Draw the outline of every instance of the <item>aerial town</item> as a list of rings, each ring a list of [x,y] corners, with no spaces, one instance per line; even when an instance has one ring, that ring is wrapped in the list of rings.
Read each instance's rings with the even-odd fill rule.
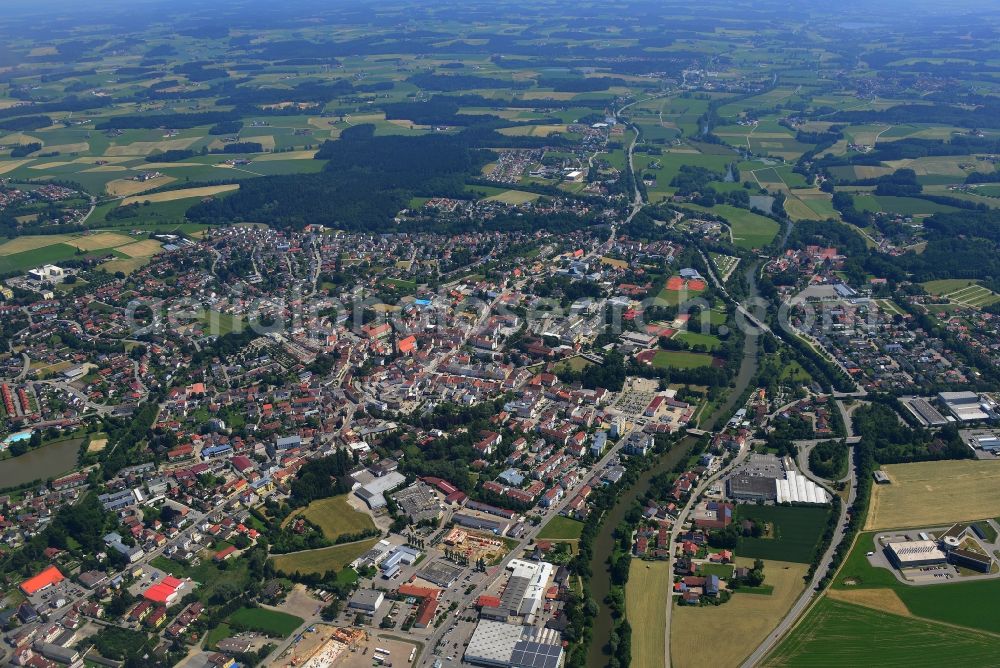
[[[379,668],[641,668],[996,665],[1000,588],[1000,80],[996,76],[997,14],[960,7],[819,7],[800,2],[641,3],[555,7],[543,2],[293,3],[106,0],[108,8],[44,0],[0,12],[0,492],[0,664],[38,668]]]

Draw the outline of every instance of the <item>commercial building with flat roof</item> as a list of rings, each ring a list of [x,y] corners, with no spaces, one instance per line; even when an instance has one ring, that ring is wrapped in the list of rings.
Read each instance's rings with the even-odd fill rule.
[[[511,624],[489,620],[481,620],[471,638],[464,655],[464,660],[472,664],[502,668],[557,668],[562,665],[563,653],[560,634],[554,630]]]
[[[778,497],[776,478],[739,474],[731,477],[727,480],[727,495],[734,500],[747,501],[774,501]]]
[[[906,541],[890,542],[887,546],[888,555],[896,567],[900,569],[942,564],[946,562],[946,555],[941,550],[936,542],[929,540],[918,540],[916,541]]]
[[[360,610],[371,613],[374,613],[384,600],[384,592],[373,589],[360,589],[351,597],[348,608]]]

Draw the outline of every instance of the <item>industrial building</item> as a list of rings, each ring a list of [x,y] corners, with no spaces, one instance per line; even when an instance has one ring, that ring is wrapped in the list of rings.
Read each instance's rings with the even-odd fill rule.
[[[486,530],[500,536],[504,535],[510,527],[510,523],[505,521],[499,521],[475,516],[462,513],[457,513],[452,516],[452,521],[456,524],[463,527],[476,530]]]
[[[553,565],[549,563],[513,559],[506,568],[512,571],[500,599],[499,605],[486,607],[481,610],[481,616],[486,619],[506,621],[511,617],[523,617],[530,622],[542,607],[546,590],[554,571]]]
[[[560,634],[556,631],[481,619],[465,651],[464,660],[472,664],[502,668],[557,668],[562,665],[563,653]]]
[[[825,504],[829,502],[829,494],[820,486],[795,471],[790,470],[785,473],[785,479],[776,479],[776,486],[777,502]]]
[[[906,407],[923,426],[941,426],[948,423],[948,419],[929,403],[926,399],[919,397],[914,397],[909,399],[901,399],[901,403]]]
[[[901,541],[888,543],[887,548],[888,555],[895,566],[900,569],[945,564],[947,557],[933,540],[917,540],[915,541]]]
[[[402,485],[406,480],[403,475],[395,471],[376,477],[367,471],[363,471],[361,475],[355,474],[354,478],[359,484],[354,491],[355,495],[362,499],[373,511],[383,510],[387,504],[384,494]]]
[[[775,478],[755,476],[741,473],[731,476],[726,482],[728,497],[735,500],[752,502],[761,501],[773,501],[777,499],[777,486]]]
[[[436,520],[442,515],[441,506],[436,493],[430,486],[423,482],[419,481],[393,495],[393,497],[400,509],[407,517],[411,523],[418,523],[422,521]]]
[[[937,395],[939,400],[954,416],[957,420],[965,422],[989,419],[989,406],[983,401],[977,393],[969,391],[962,392],[942,392]]]
[[[348,607],[354,609],[369,613],[374,613],[384,600],[384,592],[372,589],[359,589],[351,598]]]
[[[398,546],[389,555],[384,558],[379,565],[382,575],[386,579],[390,579],[399,573],[402,565],[412,565],[418,560],[421,554],[418,550],[404,546]]]

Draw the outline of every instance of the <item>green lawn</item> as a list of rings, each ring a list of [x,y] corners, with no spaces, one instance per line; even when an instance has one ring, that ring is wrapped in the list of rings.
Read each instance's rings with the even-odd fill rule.
[[[417,286],[416,282],[408,280],[388,278],[390,279],[383,279],[383,282],[391,286],[404,293],[411,294],[416,291]]]
[[[737,555],[743,557],[795,562],[800,563],[809,563],[812,559],[826,524],[829,507],[803,507],[761,506],[741,504],[736,507],[736,520],[751,519],[765,522],[772,527],[773,535],[759,538],[741,537],[736,550]]]
[[[233,635],[233,628],[228,624],[223,622],[209,631],[205,638],[205,647],[208,649],[214,649],[217,642]]]
[[[233,613],[227,620],[231,627],[241,630],[258,631],[277,638],[286,638],[298,628],[303,622],[302,618],[282,612],[260,608],[248,608],[244,607]]]
[[[322,574],[328,570],[340,571],[379,541],[375,538],[352,543],[347,543],[330,547],[273,556],[273,561],[276,569],[293,574],[296,570],[302,573],[315,573]]]
[[[839,668],[845,666],[871,666],[908,668],[936,665],[946,656],[949,664],[959,666],[996,666],[997,637],[976,632],[900,616],[881,611],[823,598],[814,606],[794,629],[764,661],[763,666],[786,666],[826,668]]]
[[[345,534],[356,534],[361,531],[375,528],[374,522],[368,514],[358,511],[351,507],[347,500],[347,494],[314,501],[301,512],[292,513],[286,521],[286,524],[297,516],[302,515],[311,522],[319,526],[325,537],[332,541]]]
[[[556,516],[545,525],[537,536],[538,540],[575,540],[579,539],[583,528],[583,523],[567,517],[561,516]]]
[[[723,579],[727,579],[732,577],[734,567],[730,564],[719,564],[706,563],[698,565],[698,575],[704,576],[715,575]]]
[[[708,354],[683,351],[671,351],[661,350],[657,352],[652,361],[653,366],[657,368],[675,368],[686,369],[702,367],[711,365],[714,358]]]

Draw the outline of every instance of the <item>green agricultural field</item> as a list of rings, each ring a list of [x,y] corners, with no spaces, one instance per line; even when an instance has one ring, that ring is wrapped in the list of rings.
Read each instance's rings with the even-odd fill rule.
[[[939,657],[946,656],[951,664],[964,666],[995,666],[997,641],[995,636],[892,614],[884,611],[832,600],[824,597],[815,604],[801,621],[761,665],[769,667],[838,668],[845,666],[877,666],[907,668],[937,665]]]
[[[776,221],[748,210],[726,205],[717,205],[711,208],[706,208],[693,205],[687,205],[694,209],[723,217],[731,226],[734,245],[746,249],[761,248],[771,243],[779,230],[779,225]]]
[[[876,212],[889,212],[904,215],[926,215],[959,211],[954,207],[911,197],[898,197],[877,195],[860,195],[855,197],[855,205],[858,210]]]
[[[715,358],[708,354],[683,351],[670,351],[662,350],[657,352],[652,361],[652,365],[657,368],[669,368],[688,369],[709,366],[712,364]]]
[[[537,540],[579,540],[583,527],[583,523],[567,517],[561,516],[556,516],[549,521],[542,529],[537,536]]]
[[[0,273],[23,271],[46,264],[60,262],[79,257],[77,248],[63,243],[57,243],[48,246],[10,255],[0,256]]]
[[[343,570],[354,560],[378,542],[377,537],[367,540],[337,545],[332,547],[309,550],[273,556],[273,562],[276,569],[288,573],[300,572],[322,574],[328,570],[339,571]]]
[[[770,528],[770,535],[759,538],[741,537],[736,549],[736,554],[741,557],[769,559],[802,563],[809,563],[812,559],[826,524],[829,509],[824,507],[809,507],[761,506],[741,504],[736,507],[736,520],[750,519],[765,522]]]
[[[263,608],[248,608],[244,607],[231,614],[226,622],[235,629],[260,632],[275,638],[287,638],[303,623],[303,619],[293,615]]]
[[[347,499],[347,495],[341,495],[311,502],[303,511],[293,513],[285,520],[286,524],[296,517],[301,516],[320,527],[325,537],[330,540],[334,541],[341,536],[355,534],[365,530],[374,529],[375,525],[370,516],[351,507]]]

